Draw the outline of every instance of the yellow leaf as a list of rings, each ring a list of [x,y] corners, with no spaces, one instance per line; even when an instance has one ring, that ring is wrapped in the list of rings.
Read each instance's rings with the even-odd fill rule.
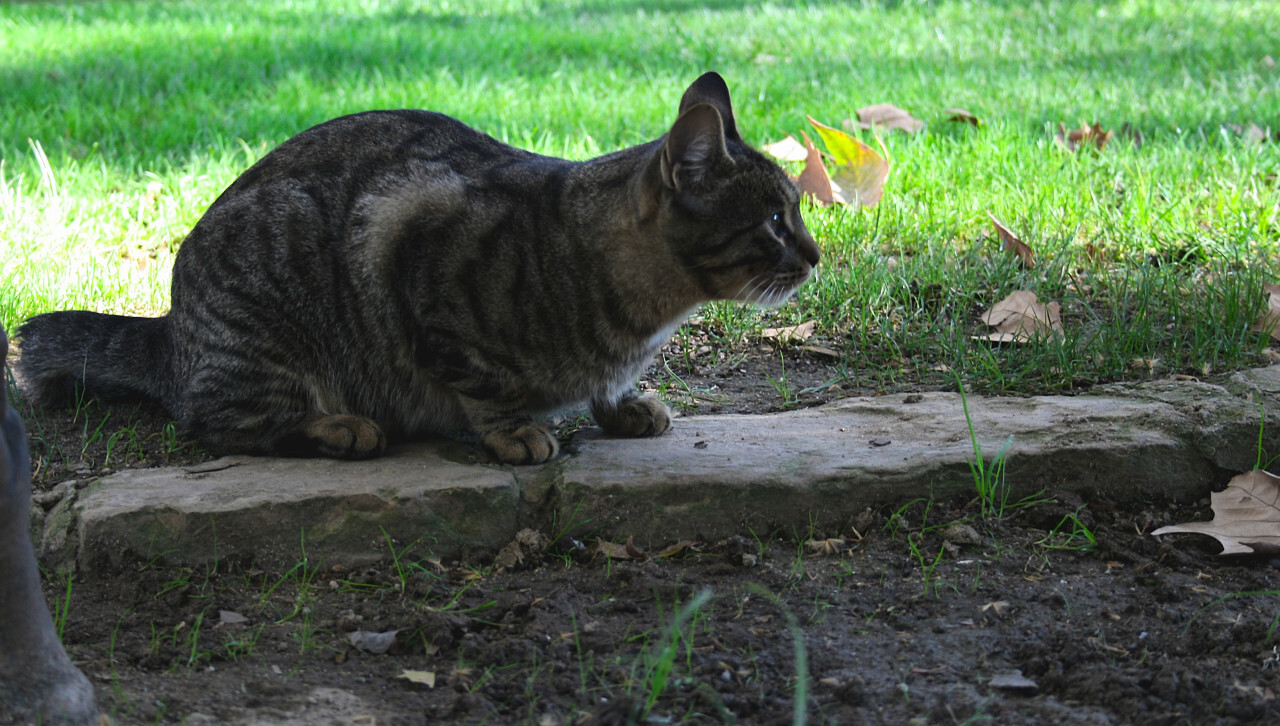
[[[811,116],[806,117],[822,139],[828,151],[837,165],[842,165],[855,162],[863,156],[860,146],[865,147],[862,143],[845,132],[825,125],[819,122]]]
[[[824,125],[809,116],[808,120],[818,133],[838,166],[831,178],[833,185],[838,186],[847,200],[856,202],[862,207],[873,207],[880,199],[891,167],[886,158],[867,145],[843,131]]]

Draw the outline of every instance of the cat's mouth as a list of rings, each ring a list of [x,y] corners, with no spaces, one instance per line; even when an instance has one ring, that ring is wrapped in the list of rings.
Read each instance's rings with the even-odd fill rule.
[[[784,271],[773,270],[754,276],[745,283],[736,295],[731,295],[731,299],[764,307],[771,308],[779,306],[792,297],[802,284],[812,276],[813,268],[810,264]]]

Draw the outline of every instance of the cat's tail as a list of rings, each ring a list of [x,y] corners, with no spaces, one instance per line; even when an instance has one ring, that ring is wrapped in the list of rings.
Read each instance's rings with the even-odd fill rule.
[[[30,317],[17,331],[22,353],[17,366],[27,395],[45,405],[61,405],[75,401],[78,396],[93,397],[108,401],[149,399],[167,404],[172,383],[172,345],[168,332],[168,319],[120,316],[81,311],[62,311]]]

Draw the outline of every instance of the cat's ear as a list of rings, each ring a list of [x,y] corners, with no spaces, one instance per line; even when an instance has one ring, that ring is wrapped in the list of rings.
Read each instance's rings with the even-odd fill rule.
[[[715,165],[729,158],[725,142],[725,134],[721,114],[710,104],[699,104],[683,111],[667,135],[661,154],[661,168],[663,180],[667,187],[680,191],[699,185]]]
[[[708,104],[714,107],[719,113],[723,122],[724,134],[727,139],[740,143],[744,143],[738,131],[726,82],[718,73],[712,71],[704,74],[692,83],[682,97],[678,112],[681,116],[690,108],[699,104]]]

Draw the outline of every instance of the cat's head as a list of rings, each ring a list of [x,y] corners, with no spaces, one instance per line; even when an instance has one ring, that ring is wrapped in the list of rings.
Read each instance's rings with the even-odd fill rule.
[[[800,211],[800,191],[776,163],[746,144],[738,132],[726,83],[717,73],[708,72],[695,81],[682,96],[677,120],[662,142],[655,165],[660,179],[658,214],[675,256],[709,299],[729,299],[770,306],[782,303],[808,278],[819,258],[819,249],[805,227]]]

